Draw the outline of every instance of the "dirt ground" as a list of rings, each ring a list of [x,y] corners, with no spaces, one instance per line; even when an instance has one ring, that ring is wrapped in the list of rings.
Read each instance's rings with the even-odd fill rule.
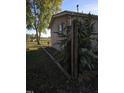
[[[42,49],[38,49],[38,50],[27,51],[26,54],[26,90],[34,91],[34,93],[98,93],[97,91],[98,81],[97,83],[97,72],[92,72],[88,74],[85,72],[81,74],[80,75],[78,80],[68,80],[61,70],[57,67],[57,66]],[[96,77],[94,78],[90,78],[88,76],[92,75],[90,76],[92,77],[94,74]]]

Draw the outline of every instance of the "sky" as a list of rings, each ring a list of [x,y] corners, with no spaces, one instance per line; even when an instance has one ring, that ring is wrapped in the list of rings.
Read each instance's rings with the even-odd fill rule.
[[[63,0],[61,7],[61,9],[62,11],[67,10],[73,11],[77,11],[77,8],[76,6],[78,3],[79,7],[79,12],[87,13],[91,12],[89,13],[98,15],[98,0]],[[50,37],[51,36],[50,31],[51,30],[47,30],[46,33],[46,34],[41,33],[41,36],[44,37]],[[26,30],[26,33],[31,34],[35,34],[35,31],[34,30],[28,31],[30,30]]]
[[[62,4],[62,8],[61,6],[62,10],[66,10],[77,11],[77,8],[76,6],[78,3],[79,7],[79,12],[82,12],[83,10],[83,13],[89,13],[90,11],[90,13],[98,15],[98,0],[64,0]]]

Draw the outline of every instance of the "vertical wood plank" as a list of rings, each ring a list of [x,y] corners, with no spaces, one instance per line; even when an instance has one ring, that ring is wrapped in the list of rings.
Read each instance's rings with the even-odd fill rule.
[[[78,76],[78,28],[77,21],[73,21],[72,24],[73,22],[72,27],[71,40],[71,69],[72,77],[76,79]]]
[[[74,59],[73,53],[74,55],[73,51],[74,53],[73,48],[74,44],[73,41],[74,43],[73,37],[74,39],[73,33],[74,35],[74,29],[73,31],[74,27],[74,22],[72,22],[71,35],[71,71],[72,79],[74,75],[73,74],[73,68],[74,70],[73,66],[74,62],[73,63]]]
[[[74,55],[74,67],[75,65],[74,69],[75,73],[74,71],[75,75],[74,75],[76,79],[78,76],[78,24],[79,23],[75,22],[75,27],[74,34],[75,32],[74,36],[75,34],[74,38],[75,36],[74,41],[74,52],[75,50]]]

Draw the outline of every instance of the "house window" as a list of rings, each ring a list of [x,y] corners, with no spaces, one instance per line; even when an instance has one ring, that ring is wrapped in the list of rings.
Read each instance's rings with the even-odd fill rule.
[[[64,31],[64,23],[61,23],[58,27],[58,29],[60,32]]]

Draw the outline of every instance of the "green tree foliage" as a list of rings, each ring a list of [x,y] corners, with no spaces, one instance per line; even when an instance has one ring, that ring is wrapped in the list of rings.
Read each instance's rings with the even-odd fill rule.
[[[96,50],[95,52],[94,49],[92,46],[92,42],[96,39],[98,38],[94,38],[90,37],[93,35],[93,26],[95,23],[94,21],[93,23],[93,18],[91,17],[93,17],[89,12],[89,14],[85,19],[83,18],[84,19],[84,23],[82,24],[83,23],[79,23],[80,26],[78,38],[79,38],[79,53],[80,61],[82,68],[86,68],[86,67],[90,69],[91,70],[95,69],[97,66],[97,62],[98,58],[97,56],[99,55],[95,54]]]
[[[61,53],[58,54],[60,59],[61,59],[62,62],[66,65],[66,69],[69,74],[71,74],[71,59],[70,61],[71,53],[71,42],[69,38],[70,36],[71,35],[67,33],[70,33],[71,29],[71,26],[65,26],[63,30],[65,31],[58,31],[53,33],[55,33],[61,38],[57,44],[59,44],[59,45],[61,49]]]
[[[26,28],[28,29],[32,29],[36,30],[36,35],[38,44],[39,44],[39,40],[40,34],[41,32],[45,32],[45,30],[48,26],[51,19],[52,15],[60,11],[60,7],[62,2],[62,0],[26,0]]]
[[[32,13],[31,7],[31,3],[30,0],[26,0],[26,28],[29,29],[33,29],[33,23],[34,17]]]
[[[78,45],[79,53],[78,51],[79,59],[79,67],[82,69],[80,69],[81,71],[86,69],[93,70],[97,68],[98,62],[98,54],[94,53],[99,51],[93,49],[95,48],[92,48],[92,44],[91,42],[96,39],[98,38],[94,38],[90,37],[93,35],[93,24],[94,26],[95,22],[93,22],[93,16],[89,13],[84,19],[84,17],[82,18],[83,22],[81,22],[81,18],[76,17],[78,18],[75,21],[75,22],[78,26],[79,27],[78,32]],[[62,38],[59,43],[63,50],[62,51],[62,55],[63,53],[62,57],[65,63],[68,63],[69,60],[68,60],[70,56],[69,55],[71,51],[70,48],[71,50],[71,40],[69,39],[70,35],[71,34],[67,34],[72,30],[70,28],[72,27],[65,27],[64,31],[62,32],[54,32],[57,33],[60,38]]]

